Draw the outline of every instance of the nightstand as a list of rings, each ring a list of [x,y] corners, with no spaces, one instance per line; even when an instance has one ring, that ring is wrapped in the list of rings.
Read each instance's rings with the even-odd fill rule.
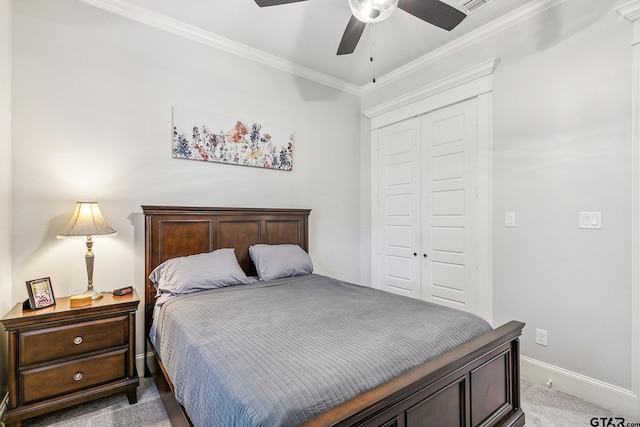
[[[23,420],[119,392],[126,392],[130,404],[137,403],[137,389],[139,382],[135,362],[135,315],[139,300],[136,293],[123,296],[114,296],[106,291],[101,299],[92,301],[92,305],[76,308],[70,308],[69,298],[56,298],[56,305],[38,310],[22,310],[22,303],[18,304],[0,320],[8,334],[8,362],[9,408],[5,422],[8,427],[20,427]]]

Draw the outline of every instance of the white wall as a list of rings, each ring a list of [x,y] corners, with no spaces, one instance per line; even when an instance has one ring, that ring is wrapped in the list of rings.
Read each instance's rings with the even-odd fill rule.
[[[618,17],[610,4],[597,15],[585,16],[566,25],[585,5],[574,1],[539,17],[555,20],[558,38],[548,41],[545,48],[520,60],[501,64],[495,84],[494,113],[496,119],[494,155],[494,240],[495,318],[504,320],[517,315],[523,315],[529,326],[523,340],[524,355],[627,389],[631,388],[631,51],[631,25]],[[577,229],[579,211],[603,211],[603,229],[598,231]],[[533,344],[535,327],[549,330],[549,348]],[[515,229],[505,229],[502,220],[505,211],[515,211],[520,225]],[[509,302],[515,297],[521,302],[513,305]]]
[[[359,173],[358,169],[359,105],[358,98],[120,17],[73,0],[33,0],[14,3],[13,148],[13,249],[14,303],[26,297],[24,280],[50,275],[57,296],[82,292],[86,287],[83,241],[54,238],[67,221],[77,199],[99,200],[104,217],[118,232],[118,237],[99,239],[94,243],[95,262],[94,285],[97,290],[108,290],[132,284],[144,295],[144,224],[140,204],[211,206],[286,207],[310,208],[310,252],[317,272],[356,282],[359,277]],[[175,159],[171,157],[172,105],[192,106],[227,116],[260,121],[295,132],[293,172],[287,172]]]
[[[631,389],[631,195],[631,25],[616,14],[614,7],[624,2],[603,2],[599,0],[568,0],[532,18],[431,65],[396,83],[384,86],[362,98],[362,110],[366,109],[494,57],[502,60],[494,75],[493,105],[494,131],[492,165],[493,288],[494,320],[497,325],[516,318],[527,323],[522,340],[522,354],[531,358],[622,389]],[[604,228],[598,231],[577,229],[579,211],[603,211]],[[534,344],[535,327],[548,330],[548,348]],[[504,228],[505,211],[516,212],[517,228]],[[363,159],[369,156],[369,142],[368,138],[360,149]],[[369,218],[370,206],[362,203],[362,217]]]
[[[0,0],[0,153],[4,153],[0,158],[0,236],[3,236],[0,240],[0,314],[2,315],[12,307],[11,240],[11,127],[11,22],[12,0]],[[6,363],[1,363],[0,368],[0,403],[6,393],[7,371]],[[0,333],[0,360],[6,360],[6,337],[5,333]]]
[[[10,305],[27,297],[23,280],[50,275],[58,296],[79,292],[85,289],[84,246],[80,241],[57,241],[55,235],[68,219],[76,199],[98,199],[108,221],[118,230],[118,237],[96,241],[95,286],[103,291],[133,283],[141,294],[144,281],[142,204],[298,207],[311,208],[311,252],[317,271],[355,282],[369,278],[370,151],[366,120],[361,122],[358,112],[496,56],[502,60],[494,75],[493,204],[493,260],[494,318],[497,324],[513,318],[527,322],[521,350],[528,357],[626,390],[631,387],[630,174],[631,26],[612,9],[625,1],[569,0],[531,19],[367,95],[361,99],[156,30],[72,0],[30,0],[13,4],[13,140],[9,148],[7,134],[0,133],[3,152],[12,151],[12,187],[1,194],[9,202],[13,190],[13,249],[3,261],[12,257],[13,280],[0,281],[1,295],[11,294]],[[296,130],[294,171],[290,173],[171,159],[170,153],[171,105],[191,105],[226,115],[234,115]],[[577,230],[578,211],[603,211],[604,227],[601,231]],[[549,347],[534,345],[534,328],[549,330]],[[516,211],[518,225],[514,230],[503,227],[504,211]],[[9,43],[10,33],[0,21],[0,45]],[[12,113],[0,106],[1,120]],[[0,84],[8,81],[0,67]],[[11,221],[0,217],[0,225]]]

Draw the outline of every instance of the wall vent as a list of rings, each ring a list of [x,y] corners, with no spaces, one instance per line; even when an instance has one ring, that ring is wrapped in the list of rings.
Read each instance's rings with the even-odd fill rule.
[[[464,12],[468,14],[474,12],[480,8],[494,0],[466,0],[458,4],[458,9],[459,8]]]

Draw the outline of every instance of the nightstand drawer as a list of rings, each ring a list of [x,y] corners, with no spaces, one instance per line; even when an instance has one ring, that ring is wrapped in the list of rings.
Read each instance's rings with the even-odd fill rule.
[[[20,334],[20,345],[19,364],[23,367],[37,363],[45,362],[127,344],[128,330],[127,316],[119,316],[110,318],[24,332]]]
[[[90,357],[20,372],[19,384],[20,388],[21,404],[33,402],[95,386],[126,377],[126,349],[115,351]]]

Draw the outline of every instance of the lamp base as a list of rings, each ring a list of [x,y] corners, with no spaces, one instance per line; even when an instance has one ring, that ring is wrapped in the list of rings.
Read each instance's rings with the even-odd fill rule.
[[[90,295],[92,300],[96,300],[101,298],[103,297],[102,293],[99,292],[91,288],[86,290],[85,294]]]

